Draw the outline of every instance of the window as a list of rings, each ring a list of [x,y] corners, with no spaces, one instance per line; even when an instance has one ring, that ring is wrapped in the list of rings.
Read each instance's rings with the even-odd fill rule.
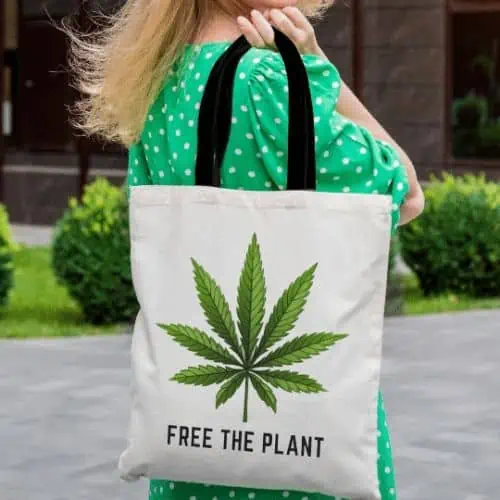
[[[34,18],[41,17],[45,18],[47,12],[54,18],[62,17],[77,11],[79,7],[79,0],[23,0],[22,5],[23,18]]]
[[[82,9],[84,13],[93,17],[96,13],[113,14],[117,10],[122,7],[126,0],[87,0],[84,2],[82,2]]]
[[[4,93],[2,102],[3,110],[3,119],[2,128],[4,136],[11,136],[13,133],[13,100],[15,76],[15,52],[18,46],[18,5],[16,0],[8,0],[3,4],[4,12],[4,61],[3,84]]]
[[[456,6],[450,17],[452,59],[451,63],[452,103],[451,109],[452,145],[452,156],[457,159],[500,159],[500,29],[500,3],[492,0],[451,2]]]

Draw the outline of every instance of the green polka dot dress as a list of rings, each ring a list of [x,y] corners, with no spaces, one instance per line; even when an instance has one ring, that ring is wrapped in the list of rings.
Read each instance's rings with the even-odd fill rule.
[[[269,50],[252,49],[242,58],[236,74],[231,134],[222,169],[221,181],[224,188],[251,190],[286,190],[287,169],[288,83],[283,61],[279,55]],[[332,64],[316,56],[303,56],[307,68],[314,103],[318,191],[345,193],[375,193],[391,195],[393,200],[393,229],[397,228],[400,207],[408,191],[408,182],[405,170],[391,146],[374,138],[368,131],[341,116],[336,110],[341,84],[339,73]],[[188,46],[167,78],[162,91],[149,112],[140,140],[130,148],[128,186],[152,184],[169,185],[194,185],[194,169],[197,146],[197,132],[198,116],[205,85],[215,62],[230,44],[224,42]],[[330,498],[320,494],[238,488],[176,482],[154,479],[150,484],[150,500],[275,500],[281,498],[292,500],[324,500]],[[382,397],[380,395],[378,415],[379,481],[382,500],[394,500],[396,496],[391,447]]]

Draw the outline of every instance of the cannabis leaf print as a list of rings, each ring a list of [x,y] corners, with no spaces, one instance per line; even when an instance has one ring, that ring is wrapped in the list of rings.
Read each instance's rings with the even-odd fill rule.
[[[252,48],[241,61],[247,78],[235,80],[231,132],[224,162],[221,168],[221,181],[225,189],[272,191],[286,188],[287,143],[289,88],[283,60],[273,51]],[[372,137],[363,129],[337,112],[336,105],[343,84],[337,68],[325,59],[310,55],[303,57],[311,87],[316,124],[315,133],[318,191],[333,193],[349,192],[353,193],[389,195],[393,202],[392,227],[395,232],[399,219],[399,209],[408,191],[408,181],[405,169],[396,151],[389,145]],[[186,46],[153,105],[140,138],[130,149],[128,180],[129,189],[146,184],[192,186],[195,182],[195,156],[197,152],[197,128],[202,94],[213,66],[230,44],[226,41]],[[238,500],[274,500],[282,496],[290,500],[302,500],[305,494],[294,492],[277,492],[273,490],[250,490],[217,486],[207,488],[203,485],[168,481],[152,481],[150,500],[210,500],[214,498]],[[380,399],[378,409],[378,427],[380,434],[378,441],[379,460],[378,466],[382,500],[393,500],[397,498],[391,447],[385,412]],[[221,386],[232,377],[219,371],[225,368],[238,370],[237,366],[208,361],[202,365],[216,366],[216,371],[201,369],[185,376],[191,381],[201,373],[207,372],[204,389],[190,385],[195,390],[210,391]],[[213,318],[220,327],[230,327],[232,318],[228,307],[222,315],[215,309]],[[280,367],[258,368],[259,371],[295,370],[300,365],[284,365]],[[227,342],[210,330],[206,330],[225,347],[235,353]],[[271,385],[262,374],[263,380],[273,388],[278,396],[285,389]],[[325,496],[309,493],[309,500],[324,500]],[[274,304],[266,304],[266,314],[270,314]],[[279,378],[280,385],[291,382]],[[236,327],[237,318],[234,310],[234,323]],[[185,100],[186,94],[193,98]],[[252,99],[258,95],[260,100]]]
[[[171,380],[181,384],[205,387],[215,385],[221,386],[216,395],[216,408],[220,407],[236,395],[242,386],[244,391],[243,422],[248,422],[250,388],[252,388],[263,403],[276,413],[278,406],[278,401],[273,389],[277,389],[292,393],[314,394],[326,391],[322,384],[307,374],[277,368],[299,364],[330,349],[333,345],[344,339],[348,335],[325,332],[306,333],[276,346],[291,334],[306,305],[314,280],[317,264],[313,265],[293,281],[278,300],[265,326],[266,286],[260,247],[255,233],[248,248],[240,278],[237,295],[237,327],[230,310],[229,304],[215,280],[196,260],[192,259],[195,284],[199,301],[208,324],[221,343],[205,332],[192,326],[175,324],[158,324],[164,331],[180,345],[203,359],[217,363],[216,365],[201,365],[186,368],[175,374]]]

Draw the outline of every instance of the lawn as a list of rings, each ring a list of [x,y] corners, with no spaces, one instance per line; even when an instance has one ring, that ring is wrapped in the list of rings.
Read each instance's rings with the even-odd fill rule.
[[[54,337],[88,335],[114,333],[124,330],[117,326],[105,327],[95,327],[84,322],[83,318],[78,306],[69,296],[65,289],[57,283],[50,266],[50,250],[43,247],[23,248],[16,253],[15,260],[15,286],[8,305],[6,309],[0,313],[0,338],[21,338]]]
[[[121,325],[102,327],[95,327],[85,322],[78,306],[69,296],[64,287],[57,283],[50,265],[50,249],[42,247],[22,248],[15,256],[15,286],[8,306],[0,315],[0,338],[24,338],[76,336],[120,333],[125,330],[125,326]],[[473,299],[450,294],[433,297],[424,297],[420,291],[416,279],[412,276],[408,276],[404,278],[405,298],[405,315],[415,315],[462,311],[480,309],[491,309],[500,308],[500,298],[490,299]]]
[[[452,293],[439,295],[432,297],[425,297],[419,288],[417,279],[411,275],[405,277],[403,281],[405,293],[405,315],[412,315],[434,314],[438,313],[454,312],[483,309],[500,309],[500,297],[488,299],[477,299],[464,296],[458,296]]]

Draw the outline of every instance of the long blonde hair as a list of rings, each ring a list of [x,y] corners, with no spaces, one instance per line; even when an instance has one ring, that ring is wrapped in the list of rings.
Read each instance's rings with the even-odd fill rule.
[[[70,63],[75,85],[82,95],[74,107],[75,124],[87,134],[98,136],[108,141],[130,146],[139,138],[148,111],[163,86],[165,77],[175,62],[184,45],[194,40],[205,22],[216,8],[233,15],[245,5],[243,0],[128,0],[118,12],[109,16],[99,16],[100,26],[90,34],[80,32],[68,25],[64,26],[71,42]],[[317,14],[333,2],[322,0],[302,0],[298,3],[310,15]]]

